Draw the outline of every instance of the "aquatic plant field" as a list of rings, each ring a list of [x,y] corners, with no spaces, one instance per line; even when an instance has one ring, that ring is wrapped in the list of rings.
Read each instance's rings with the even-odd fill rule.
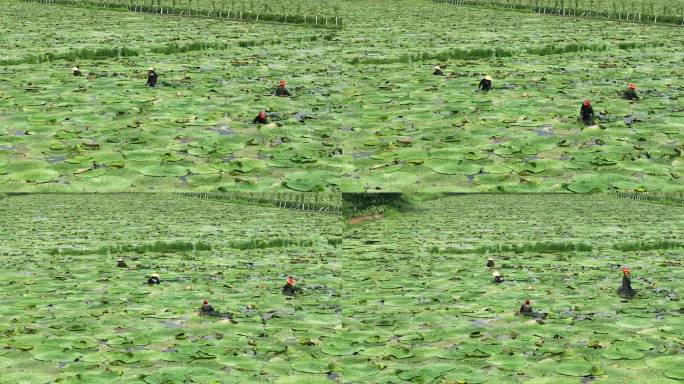
[[[357,383],[675,383],[682,379],[682,321],[681,294],[684,208],[606,196],[543,195],[494,195],[416,196],[403,212],[386,212],[383,218],[354,225],[346,225],[341,215],[167,194],[14,194],[0,197],[0,253],[3,263],[0,284],[0,384],[8,383]],[[616,292],[624,265],[632,270],[636,298],[621,300]],[[524,299],[531,299],[535,311],[549,313],[543,324],[514,314]],[[233,321],[198,316],[199,307],[205,298],[217,310],[233,313]],[[305,292],[290,299],[279,291],[289,274]],[[505,279],[501,286],[491,283],[491,271],[499,270]],[[153,273],[159,274],[162,284],[148,287],[144,281]],[[495,268],[484,267],[488,257],[495,259]],[[124,269],[116,266],[119,257],[128,264]]]
[[[1,198],[2,226],[0,233],[0,252],[3,262],[0,287],[0,383],[235,383],[258,382],[302,383],[302,376],[335,358],[334,340],[340,328],[339,244],[341,227],[335,215],[218,202],[171,195],[143,194],[124,195],[76,194],[68,195],[20,195]],[[217,311],[233,313],[233,321],[198,316],[205,298]],[[288,274],[305,293],[289,299],[280,292]],[[158,273],[162,282],[157,286],[145,285],[148,275]],[[116,268],[119,257],[127,263],[127,268]]]
[[[412,212],[386,215],[384,219],[346,227],[343,236],[343,331],[351,346],[343,364],[350,373],[349,382],[396,383],[677,383],[684,379],[682,292],[683,209],[605,197],[542,195],[458,195],[416,204]],[[624,266],[631,268],[637,297],[629,301],[617,296]],[[549,314],[542,323],[515,314],[525,299],[530,299],[535,311]],[[629,252],[616,249],[629,242],[642,244]],[[492,283],[492,271],[499,271],[505,282],[498,284]],[[583,250],[562,250],[569,244],[587,244]],[[495,260],[495,268],[484,266],[489,256]],[[678,242],[677,248],[668,248],[666,241]],[[648,249],[644,244],[657,244],[663,248]],[[518,251],[506,250],[516,244]]]
[[[154,14],[4,0],[0,39],[5,48],[0,68],[0,191],[112,192],[131,191],[290,191],[511,192],[682,191],[683,89],[678,80],[684,53],[682,26],[548,16],[512,10],[448,5],[430,1],[384,0],[368,3],[334,1],[314,3],[273,4],[273,12],[337,15],[345,20],[342,28],[318,28],[294,24]],[[598,120],[587,127],[576,119],[583,99],[591,99]],[[159,73],[159,85],[151,90],[144,86],[145,70],[152,65]],[[285,80],[294,97],[282,98],[270,96],[280,78]],[[620,98],[628,83],[637,83],[640,100],[634,103]],[[494,88],[488,93],[475,92],[481,76],[492,75]],[[270,123],[259,126],[250,123],[260,110],[265,110]],[[432,76],[432,66],[446,63],[446,76]],[[78,63],[85,76],[73,77],[69,69]],[[194,2],[190,6],[211,8],[211,2]]]

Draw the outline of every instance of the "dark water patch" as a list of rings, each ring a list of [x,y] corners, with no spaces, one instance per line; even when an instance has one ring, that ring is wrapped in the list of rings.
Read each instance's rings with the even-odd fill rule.
[[[173,329],[182,328],[183,326],[184,325],[178,322],[169,320],[170,321],[165,321],[161,323],[167,328]]]
[[[352,157],[354,160],[364,158],[370,157],[374,152],[372,151],[362,151],[358,152],[352,153]]]
[[[535,133],[539,136],[546,137],[555,135],[555,133],[552,128],[548,128],[544,127],[544,128],[536,130],[535,129]]]
[[[46,161],[50,164],[58,163],[63,162],[66,158],[66,156],[51,156],[46,159]]]
[[[210,128],[207,130],[214,132],[215,132],[222,136],[234,136],[235,134],[234,130],[227,126],[222,126],[220,127],[216,127]]]

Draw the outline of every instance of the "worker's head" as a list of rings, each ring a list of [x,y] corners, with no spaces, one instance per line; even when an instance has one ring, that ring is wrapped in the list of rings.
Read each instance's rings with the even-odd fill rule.
[[[280,88],[281,87],[285,87],[286,83],[285,80],[280,80],[278,84]]]
[[[440,65],[437,65],[433,68],[436,70],[441,70],[442,69]]]
[[[265,118],[266,115],[264,111],[260,111],[258,114],[258,117],[261,118]]]
[[[625,267],[622,270],[624,275],[627,276],[631,273],[630,272],[629,268]]]
[[[119,263],[121,263],[125,261],[121,258],[120,258],[116,261]]]
[[[208,300],[204,300],[203,303],[203,305],[208,305]]]
[[[583,102],[584,107],[585,106],[589,106],[590,105],[590,101],[587,99],[586,98]]]
[[[294,281],[292,276],[288,276],[287,280],[287,284],[291,285],[295,282]]]
[[[498,271],[494,271],[492,274],[492,275],[494,278],[499,277],[500,277],[500,273]]]
[[[629,89],[631,90],[635,90],[636,88],[636,84],[632,83],[631,82],[628,86]]]
[[[526,305],[530,305],[531,303],[529,299],[526,299],[524,303]]]
[[[493,258],[490,257],[486,260],[490,261],[494,261]]]
[[[155,68],[153,67],[149,67],[148,70],[148,72],[155,72]]]
[[[76,66],[71,69],[74,71],[79,71],[79,69],[80,71],[79,66]]]
[[[490,75],[486,75],[484,78],[484,80],[492,81],[492,77]]]
[[[156,273],[154,273],[149,276],[152,278],[159,278],[159,275]]]

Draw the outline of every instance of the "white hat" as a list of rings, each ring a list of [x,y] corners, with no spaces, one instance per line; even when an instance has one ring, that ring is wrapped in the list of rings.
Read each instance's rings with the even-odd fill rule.
[[[500,277],[500,273],[498,271],[494,271],[492,274],[493,277]]]
[[[490,257],[486,260],[490,261],[494,261],[493,258]]]
[[[76,71],[80,70],[78,66],[76,66],[72,68],[72,71]]]
[[[434,69],[439,70],[443,69],[438,65],[434,67]]]
[[[156,273],[154,273],[150,275],[150,277],[154,277],[159,278],[159,275]]]
[[[150,67],[149,66],[148,71],[155,71],[155,68],[154,67]]]
[[[487,75],[483,78],[486,80],[492,81],[492,80],[491,76]]]

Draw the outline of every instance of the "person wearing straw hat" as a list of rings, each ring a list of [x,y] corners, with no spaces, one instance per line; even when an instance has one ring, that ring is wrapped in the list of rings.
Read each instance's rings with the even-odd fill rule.
[[[638,100],[639,98],[636,92],[636,84],[632,83],[631,82],[628,86],[627,90],[624,91],[623,95],[623,99],[630,100]]]
[[[265,111],[260,111],[257,116],[253,119],[253,124],[267,124],[268,122]]]
[[[147,81],[146,86],[153,87],[155,87],[157,82],[158,77],[157,75],[154,67],[149,67],[148,70]]]
[[[499,284],[503,282],[503,280],[499,272],[498,271],[494,271],[492,274],[493,280],[494,283]]]
[[[433,75],[442,76],[444,76],[445,75],[443,69],[441,65],[436,65],[434,68],[434,70]]]
[[[125,263],[124,259],[120,258],[117,261],[117,267],[122,268],[127,268],[127,264]]]
[[[488,92],[491,88],[492,84],[492,79],[490,75],[486,75],[480,82],[478,86],[478,90],[480,90],[484,92]]]
[[[487,260],[486,266],[489,268],[491,268],[495,266],[495,262],[494,262],[493,258],[489,257]]]
[[[622,284],[618,290],[618,294],[623,297],[632,299],[636,295],[636,291],[632,288],[631,284],[630,271],[628,268],[623,268],[623,275]]]
[[[74,76],[82,76],[82,73],[79,66],[77,65],[72,68],[72,72]]]
[[[147,281],[147,284],[150,285],[156,285],[160,284],[161,281],[158,274],[156,273],[152,273],[154,274],[151,274]]]
[[[274,95],[280,97],[287,97],[291,96],[290,92],[285,88],[286,83],[285,80],[280,80],[278,84],[278,88],[275,91]]]
[[[588,100],[584,100],[580,111],[580,117],[583,122],[587,125],[590,125],[593,121],[594,116],[594,112],[589,100],[587,99]]]

